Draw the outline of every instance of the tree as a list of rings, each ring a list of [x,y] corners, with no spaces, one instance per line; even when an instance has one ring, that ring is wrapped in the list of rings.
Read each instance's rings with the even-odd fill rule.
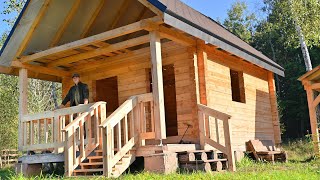
[[[238,1],[232,5],[231,9],[229,9],[227,13],[228,17],[224,20],[223,25],[231,32],[243,40],[248,43],[252,43],[252,38],[254,31],[254,25],[256,21],[256,18],[254,14],[248,12],[247,4],[244,2]]]
[[[319,48],[320,42],[320,11],[319,13],[320,6],[320,2],[317,0],[291,0],[287,1],[279,0],[264,0],[267,5],[268,9],[271,9],[272,13],[269,17],[272,18],[276,17],[277,21],[273,22],[277,25],[275,26],[283,27],[283,33],[286,37],[286,45],[294,48],[300,46],[303,56],[305,64],[306,70],[309,71],[312,69],[312,64],[310,58],[308,47],[318,46]]]

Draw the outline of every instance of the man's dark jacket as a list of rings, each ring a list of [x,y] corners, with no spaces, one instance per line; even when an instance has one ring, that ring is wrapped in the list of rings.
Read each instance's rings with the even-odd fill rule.
[[[87,99],[89,99],[89,92],[87,84],[85,84],[81,82],[79,82],[78,85],[79,92],[80,98],[80,104],[84,104],[84,100]],[[64,99],[62,103],[65,106],[70,100],[70,106],[76,106],[75,101],[75,97],[76,85],[72,86],[74,87],[71,87],[68,93]]]

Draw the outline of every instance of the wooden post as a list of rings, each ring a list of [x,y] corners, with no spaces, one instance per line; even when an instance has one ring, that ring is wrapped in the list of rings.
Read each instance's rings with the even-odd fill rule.
[[[234,153],[232,146],[232,132],[231,128],[229,124],[229,119],[225,119],[223,120],[223,124],[225,139],[225,145],[227,153],[228,159],[228,169],[233,172],[237,170],[236,169]]]
[[[150,32],[150,48],[151,52],[152,72],[152,82],[154,106],[154,110],[155,130],[155,135],[156,139],[166,139],[166,134],[165,115],[164,100],[163,83],[162,64],[161,47],[160,36],[159,32],[155,31],[151,31],[153,32]]]
[[[275,84],[274,75],[272,72],[268,72],[268,77],[269,91],[269,95],[271,108],[272,120],[274,133],[274,137],[275,143],[277,146],[280,145],[281,141],[281,135],[279,118],[277,100],[276,93],[276,89]]]
[[[203,113],[200,111],[198,111],[199,128],[200,140],[201,149],[203,149],[205,148],[205,137],[206,139],[205,133],[206,135],[205,128],[205,117],[204,113]]]
[[[204,41],[197,40],[197,59],[198,73],[199,91],[199,96],[201,97],[198,97],[200,101],[201,104],[206,105],[207,105],[207,94],[206,81],[206,77],[207,69],[206,71],[207,65],[207,55],[205,51],[204,52],[205,46],[204,48],[205,44]]]
[[[307,96],[309,112],[311,129],[313,142],[314,150],[314,152],[318,155],[320,154],[319,149],[319,136],[317,120],[316,110],[314,106],[313,107],[314,97],[314,92],[312,88],[311,89],[311,85],[310,81],[304,81],[303,83],[305,87],[306,93],[307,91]]]
[[[110,178],[112,169],[111,165],[111,161],[112,155],[111,157],[112,149],[112,148],[110,144],[115,143],[112,140],[112,132],[110,127],[108,125],[107,127],[102,129],[103,139],[103,173],[107,178]]]
[[[25,134],[25,135],[27,134],[23,132],[27,130],[22,128],[27,126],[22,126],[22,117],[28,113],[27,106],[27,100],[28,82],[28,73],[27,69],[20,69],[19,72],[19,94],[20,92],[19,99],[19,114],[18,133],[18,147],[21,152],[22,150],[24,139],[23,135]]]
[[[65,159],[65,176],[69,177],[72,176],[73,168],[74,161],[73,160],[74,153],[73,149],[74,141],[74,136],[73,129],[66,132],[66,140],[64,153]]]

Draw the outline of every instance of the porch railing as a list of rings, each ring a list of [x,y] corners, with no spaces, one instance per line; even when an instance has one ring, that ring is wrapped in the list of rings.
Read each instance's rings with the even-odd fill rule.
[[[230,126],[229,121],[231,117],[230,115],[217,111],[208,107],[204,105],[198,104],[198,117],[199,121],[200,139],[200,144],[202,148],[206,149],[206,145],[209,145],[227,155],[228,163],[228,168],[231,172],[236,170],[234,155],[234,153],[232,149],[231,136],[231,130]],[[220,125],[219,121],[221,122],[222,120],[223,132],[223,137],[222,134],[220,132],[219,123]],[[224,140],[224,143],[221,142]]]
[[[126,101],[104,121],[102,122],[100,126],[103,132],[103,167],[104,175],[108,177],[118,177],[114,173],[121,174],[120,170],[114,168],[117,163],[126,155],[130,152],[132,156],[131,150],[135,147],[141,146],[145,144],[145,139],[155,139],[153,116],[153,102],[152,93],[148,93],[150,94],[145,94],[131,97]],[[147,132],[147,119],[149,120],[151,128],[149,128],[149,132]]]
[[[21,118],[22,128],[18,131],[22,131],[20,140],[22,140],[22,147],[18,148],[24,151],[49,150],[54,150],[55,153],[63,152],[65,136],[61,130],[67,125],[74,120],[74,115],[78,115],[78,116],[82,113],[87,111],[93,104],[89,104],[87,105],[82,105],[68,108],[60,109],[53,111],[49,111],[41,113],[25,115]]]
[[[99,127],[102,121],[106,120],[106,102],[98,102],[92,105],[91,105],[89,109],[85,112],[80,115],[63,129],[62,130],[65,134],[64,139],[65,137],[65,146],[64,150],[65,162],[65,176],[72,176],[73,172],[88,156],[92,152],[101,144],[101,131]]]

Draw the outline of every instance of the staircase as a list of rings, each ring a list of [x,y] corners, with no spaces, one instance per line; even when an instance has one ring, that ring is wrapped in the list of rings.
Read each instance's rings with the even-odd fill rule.
[[[126,171],[136,158],[135,154],[134,147],[138,147],[143,144],[144,139],[153,138],[154,136],[154,132],[147,132],[145,127],[147,114],[147,107],[152,108],[152,93],[131,97],[126,101],[115,111],[107,118],[106,115],[106,103],[102,102],[97,103],[91,106],[88,111],[82,113],[74,120],[62,130],[65,134],[65,143],[64,152],[66,161],[65,162],[65,175],[69,177],[72,176],[82,176],[103,175],[109,177],[116,178]],[[84,128],[84,126],[90,127],[92,128]],[[153,112],[151,108],[149,112]]]

